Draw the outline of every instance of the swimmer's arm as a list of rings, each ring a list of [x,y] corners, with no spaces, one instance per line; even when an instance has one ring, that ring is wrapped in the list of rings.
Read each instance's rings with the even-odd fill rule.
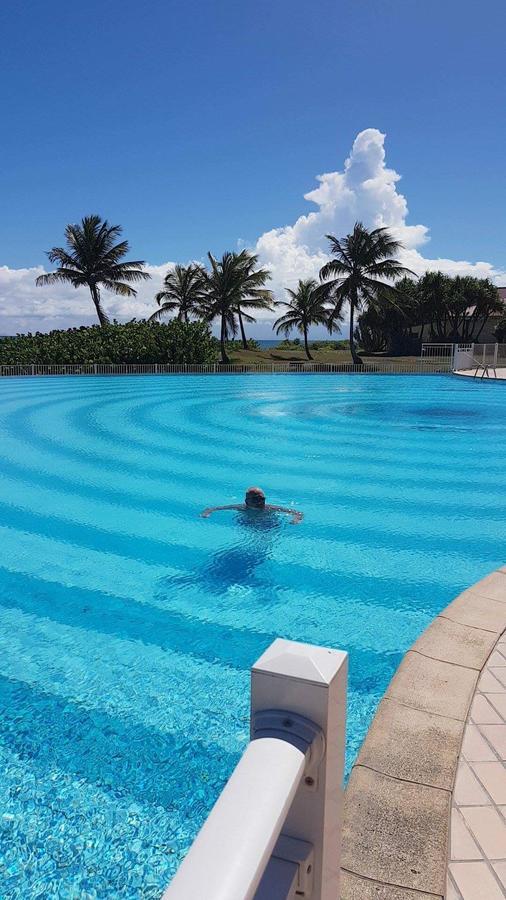
[[[213,512],[225,510],[237,510],[239,511],[245,508],[244,504],[236,504],[232,505],[227,505],[207,508],[203,510],[200,514],[200,516],[206,518],[210,516]]]
[[[292,516],[291,524],[296,524],[302,521],[303,517],[303,513],[295,509],[269,505],[269,509],[273,511],[284,513]]]

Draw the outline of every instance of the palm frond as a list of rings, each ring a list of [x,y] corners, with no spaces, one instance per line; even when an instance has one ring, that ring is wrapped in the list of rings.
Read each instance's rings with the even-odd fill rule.
[[[129,285],[123,282],[117,281],[111,281],[103,279],[101,283],[108,291],[112,293],[117,295],[124,296],[133,297],[137,295],[137,291]]]
[[[135,296],[136,292],[129,284],[149,279],[151,274],[144,271],[145,262],[141,260],[124,260],[130,246],[126,240],[117,241],[123,231],[120,225],[111,225],[97,214],[83,217],[80,223],[66,225],[65,232],[67,248],[53,247],[47,254],[50,262],[57,265],[57,271],[38,276],[36,280],[36,285],[47,285],[59,282],[69,282],[75,286],[88,285],[102,323],[108,319],[100,304],[99,291],[101,285],[113,293],[125,296]]]

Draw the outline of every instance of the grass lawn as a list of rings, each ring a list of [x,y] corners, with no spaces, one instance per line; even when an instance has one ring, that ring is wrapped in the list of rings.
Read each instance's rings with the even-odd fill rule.
[[[290,362],[309,362],[303,348],[282,350],[274,348],[256,350],[229,350],[230,363],[240,365],[267,364],[278,364]],[[351,363],[352,359],[348,350],[322,349],[310,351],[314,362],[334,364]],[[384,363],[416,363],[420,358],[415,356],[393,357],[360,353],[363,361],[380,365]]]

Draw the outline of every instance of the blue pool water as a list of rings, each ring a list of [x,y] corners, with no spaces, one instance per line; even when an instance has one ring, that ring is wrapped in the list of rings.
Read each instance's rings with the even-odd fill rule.
[[[504,562],[506,386],[444,376],[425,377],[276,375],[252,376],[3,379],[0,383],[0,889],[1,898],[157,898],[235,764],[248,736],[248,668],[276,635],[342,648],[350,652],[348,766],[354,757],[380,697],[405,650],[438,611],[462,589]],[[205,520],[197,515],[203,506],[240,501],[247,485],[261,484],[271,502],[302,508],[305,521],[295,527],[285,519],[251,522],[230,511]]]

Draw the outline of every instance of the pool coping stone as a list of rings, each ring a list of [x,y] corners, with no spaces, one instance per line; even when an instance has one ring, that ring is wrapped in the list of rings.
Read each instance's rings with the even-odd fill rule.
[[[341,865],[342,869],[341,900],[441,900],[446,893],[451,802],[465,725],[481,671],[506,627],[506,569],[505,565],[463,592],[436,617],[404,656],[382,700],[351,772],[345,795]]]

